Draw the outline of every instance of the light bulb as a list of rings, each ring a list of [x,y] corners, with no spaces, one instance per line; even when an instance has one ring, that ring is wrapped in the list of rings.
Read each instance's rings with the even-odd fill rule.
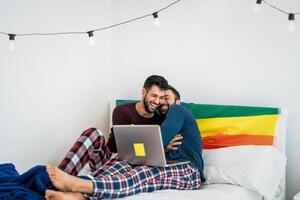
[[[291,20],[290,22],[289,20],[288,28],[290,32],[294,32],[296,29],[296,28],[295,24],[293,20]]]
[[[262,0],[257,0],[255,6],[253,8],[254,13],[258,13],[259,9],[259,7],[262,3]]]
[[[87,33],[89,37],[90,43],[91,46],[95,46],[94,32],[95,31],[88,31]]]
[[[14,50],[15,46],[14,42],[15,40],[15,36],[17,35],[13,34],[8,34],[9,38],[9,50],[12,51]]]
[[[257,4],[255,4],[254,8],[253,6],[253,11],[255,14],[259,12],[259,5]]]
[[[156,26],[160,26],[161,24],[161,22],[158,17],[158,12],[153,12],[155,13],[152,13],[154,19],[154,23]]]
[[[290,32],[294,32],[296,29],[296,27],[294,23],[295,19],[295,14],[293,13],[289,13],[288,18],[289,21],[288,28]]]
[[[94,37],[90,37],[90,44],[91,46],[95,46],[95,42],[96,44]]]
[[[155,18],[154,21],[154,25],[159,26],[161,25],[161,21],[157,18]]]
[[[9,43],[9,50],[12,51],[15,49],[15,45],[14,40],[10,40]]]

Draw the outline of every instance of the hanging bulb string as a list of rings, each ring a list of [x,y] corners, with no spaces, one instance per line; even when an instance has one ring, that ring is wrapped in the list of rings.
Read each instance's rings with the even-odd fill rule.
[[[256,4],[253,10],[255,11],[253,12],[257,12],[258,10],[258,5],[261,5],[263,3],[272,8],[288,16],[288,18],[287,18],[289,22],[288,27],[288,28],[290,32],[294,32],[296,29],[296,27],[294,23],[295,19],[295,16],[300,14],[298,11],[298,13],[292,12],[288,12],[278,7],[271,4],[265,0],[256,0]]]
[[[12,34],[19,37],[20,36],[48,36],[65,35],[69,35],[82,34],[86,34],[91,31],[74,31],[62,32],[36,33],[22,33],[16,34],[0,31],[0,34],[6,35],[8,36]],[[149,14],[148,14],[138,17],[125,21],[108,26],[91,30],[93,32],[101,31],[104,30],[112,28],[126,24],[148,17],[153,16],[153,13]],[[173,2],[165,7],[162,8],[155,12],[161,12],[167,9],[175,4],[179,3],[182,0],[177,0]]]
[[[180,2],[181,1],[183,0],[177,0],[173,2],[165,7],[162,8],[157,11],[150,14],[147,14],[143,16],[135,18],[122,22],[109,26],[93,30],[96,31],[94,32],[99,31],[112,28],[118,26],[129,23],[135,21],[145,18],[152,16],[152,18],[154,14],[157,13],[161,12]]]
[[[13,34],[15,36],[46,36],[65,35],[85,34],[86,34],[91,31],[95,32],[104,30],[112,28],[126,24],[139,20],[146,18],[151,16],[152,17],[165,10],[178,3],[183,0],[176,0],[170,4],[160,9],[155,12],[138,17],[125,21],[108,26],[100,28],[98,28],[88,31],[73,31],[63,32],[35,33],[24,33],[16,34],[0,31],[0,34],[8,36]],[[288,12],[275,6],[271,4],[265,0],[259,0],[260,4],[262,2],[269,6],[270,7],[280,12],[288,15],[291,14],[296,15],[300,15],[300,12],[295,13],[291,12]]]
[[[293,12],[288,12],[281,9],[271,4],[264,0],[261,1],[270,7],[281,12],[285,14],[289,14]],[[297,13],[292,13],[295,15],[299,15],[300,13],[299,12]]]

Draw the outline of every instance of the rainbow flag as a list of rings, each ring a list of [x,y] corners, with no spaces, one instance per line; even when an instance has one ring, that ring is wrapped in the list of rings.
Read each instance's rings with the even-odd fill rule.
[[[188,108],[194,114],[202,137],[203,149],[212,149],[232,146],[247,145],[275,145],[276,129],[277,122],[280,112],[279,108],[260,107],[240,106],[218,105],[197,104],[189,103],[182,103],[182,105]]]

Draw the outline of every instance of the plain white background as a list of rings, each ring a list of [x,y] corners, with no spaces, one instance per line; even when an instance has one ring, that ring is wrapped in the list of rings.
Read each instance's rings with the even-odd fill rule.
[[[287,16],[263,5],[257,15],[252,12],[255,0],[210,1],[184,0],[160,15],[161,27],[153,26],[153,20],[149,18],[97,33],[95,47],[90,47],[87,36],[25,37],[16,39],[16,49],[12,52],[7,51],[8,41],[6,37],[0,37],[0,137],[0,162],[13,162],[21,172],[37,164],[58,163],[82,131],[94,125],[108,135],[109,100],[115,98],[126,98],[135,99],[139,98],[142,85],[146,77],[152,74],[159,74],[164,76],[181,92],[183,101],[201,103],[250,105],[283,107],[289,110],[287,145],[287,196],[289,200],[300,188],[300,165],[299,161],[300,123],[299,117],[300,109],[300,84],[298,80],[300,61],[297,57],[300,50],[300,22],[296,18],[297,32],[290,34],[287,29]],[[173,1],[120,0],[84,1],[80,0],[46,1],[29,0],[25,2],[6,0],[0,3],[0,17],[1,31],[12,32],[46,32],[87,30],[97,27],[101,27],[150,13]],[[270,2],[288,11],[300,12],[300,2],[296,0],[277,1],[270,0]]]
[[[0,89],[1,93],[0,104],[0,132],[1,136],[0,145],[0,162],[13,162],[20,171],[28,169],[34,165],[50,163],[58,164],[82,131],[90,127],[95,126],[105,132],[109,131],[107,125],[109,121],[108,104],[110,53],[110,34],[108,30],[98,33],[97,46],[91,48],[87,35],[32,37],[17,37],[14,52],[8,51],[8,41],[6,37],[0,37]],[[72,31],[84,31],[99,26],[105,26],[110,24],[110,6],[108,1],[83,1],[79,0],[57,1],[42,1],[36,0],[24,1],[10,0],[0,2],[0,22],[2,31],[18,33]]]

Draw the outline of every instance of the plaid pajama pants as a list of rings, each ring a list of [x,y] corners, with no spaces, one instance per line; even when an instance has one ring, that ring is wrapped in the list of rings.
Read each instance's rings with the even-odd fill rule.
[[[95,128],[91,128],[84,131],[69,151],[58,167],[62,170],[69,174],[76,176],[86,164],[89,164],[91,171],[94,172],[95,170],[100,168],[103,164],[109,160],[112,154],[109,150],[105,143],[105,138],[99,130]]]
[[[187,190],[199,188],[201,183],[201,176],[199,170],[193,167],[189,164],[185,164],[168,167],[133,166],[123,161],[119,161],[116,155],[112,155],[106,145],[105,140],[100,131],[92,127],[84,132],[70,150],[59,166],[59,168],[70,174],[75,175],[89,162],[92,172],[89,176],[93,183],[94,187],[93,194],[87,197],[90,199],[115,198],[119,198],[128,196],[142,192],[151,192],[156,190],[169,189]]]

